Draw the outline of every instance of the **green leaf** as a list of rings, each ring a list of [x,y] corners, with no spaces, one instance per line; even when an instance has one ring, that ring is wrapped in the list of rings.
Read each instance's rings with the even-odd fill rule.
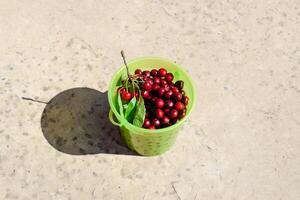
[[[142,126],[144,122],[146,111],[146,110],[143,98],[140,96],[138,101],[136,107],[135,113],[133,121],[133,125],[140,127],[142,127]]]
[[[134,96],[128,104],[126,104],[126,109],[124,104],[125,112],[125,118],[128,122],[132,122],[134,116],[134,112],[136,107],[136,102],[137,102],[135,97]]]
[[[118,91],[118,100],[119,112],[122,117],[124,117],[123,105],[121,97],[121,95]]]
[[[125,104],[124,103],[123,108],[125,111],[126,112],[127,107],[128,109],[128,104]]]

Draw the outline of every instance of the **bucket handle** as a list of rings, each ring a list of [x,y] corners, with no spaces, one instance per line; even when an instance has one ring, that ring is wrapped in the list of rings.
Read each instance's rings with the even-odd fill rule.
[[[110,108],[109,115],[109,119],[113,125],[121,127],[122,125],[122,123],[116,122],[114,119],[114,115],[111,109]]]

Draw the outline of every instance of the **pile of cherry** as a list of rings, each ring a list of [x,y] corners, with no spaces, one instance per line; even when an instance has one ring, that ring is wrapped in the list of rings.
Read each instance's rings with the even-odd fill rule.
[[[180,80],[173,83],[173,79],[174,77],[172,73],[168,73],[166,69],[160,68],[159,70],[155,69],[142,71],[141,69],[135,69],[135,76],[139,76],[143,80],[140,84],[140,91],[145,103],[146,112],[143,127],[150,129],[156,129],[170,126],[174,124],[186,115],[186,107],[188,104],[189,100],[188,96],[185,95],[185,91],[183,90],[184,82]],[[122,90],[121,93],[122,100],[126,101],[130,101],[133,96],[138,96],[138,92],[131,92]]]

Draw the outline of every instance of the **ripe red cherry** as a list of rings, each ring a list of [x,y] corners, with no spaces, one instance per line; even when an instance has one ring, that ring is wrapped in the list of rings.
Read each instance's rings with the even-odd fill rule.
[[[166,108],[163,110],[165,115],[168,115],[170,111],[170,109],[168,108]]]
[[[174,77],[172,73],[167,73],[165,76],[165,80],[168,82],[172,82],[172,81]]]
[[[178,118],[174,118],[176,119],[172,119],[171,122],[172,124],[176,124],[178,120]]]
[[[150,126],[151,124],[150,120],[147,118],[145,118],[143,126],[144,127],[146,128]]]
[[[176,87],[173,87],[172,90],[173,93],[178,93],[179,91],[180,90]]]
[[[160,85],[163,86],[167,84],[167,81],[163,79],[160,79]]]
[[[153,76],[157,76],[158,72],[156,69],[152,69],[151,72],[152,77]]]
[[[164,77],[167,73],[166,69],[162,68],[161,67],[158,71],[158,73],[160,77]]]
[[[162,118],[164,115],[164,114],[163,110],[159,109],[156,109],[155,112],[156,117],[158,118]]]
[[[172,119],[174,119],[178,117],[178,111],[174,109],[172,109],[169,114],[169,117]]]
[[[157,90],[157,92],[158,96],[162,97],[164,95],[165,89],[161,87]]]
[[[122,99],[125,101],[130,101],[130,100],[132,96],[130,92],[126,91],[124,91],[121,95]]]
[[[161,98],[157,98],[155,101],[155,104],[156,108],[163,108],[164,106],[164,102]]]
[[[161,123],[165,125],[169,124],[170,120],[167,116],[165,116],[161,119]]]
[[[160,81],[161,79],[157,77],[154,77],[153,80],[154,83],[159,84],[160,84]]]
[[[143,75],[146,77],[150,77],[150,71],[146,70],[142,72],[142,76]]]
[[[140,69],[136,69],[135,72],[136,75],[141,75],[142,74],[142,70]]]
[[[156,118],[154,118],[152,122],[152,123],[155,127],[159,127],[160,125],[160,121]]]
[[[174,105],[173,101],[169,100],[168,99],[165,103],[165,107],[168,108],[172,108]]]
[[[153,84],[152,89],[152,90],[156,91],[161,87],[157,84]]]
[[[178,101],[177,103],[176,101],[174,108],[179,111],[183,110],[185,107],[183,103]]]
[[[178,92],[177,93],[173,93],[172,97],[171,97],[173,101],[181,101],[182,97],[182,94]]]
[[[131,93],[132,97],[136,97],[137,98],[139,94],[137,91],[135,91]]]
[[[172,96],[173,93],[170,89],[168,92],[167,90],[164,94],[164,96],[166,99],[170,99],[171,95]]]
[[[145,82],[149,82],[152,86],[153,85],[153,81],[149,76],[148,78],[144,78]]]
[[[185,109],[180,113],[179,118],[180,119],[184,118],[186,115],[186,109]]]
[[[189,97],[185,96],[183,96],[182,99],[182,103],[185,105],[187,105],[189,101]]]
[[[150,82],[148,81],[147,81],[143,83],[143,89],[145,90],[149,90],[147,91],[151,90],[152,86]]]
[[[167,84],[162,87],[166,90],[164,91],[169,91],[170,90],[170,86]]]
[[[154,103],[155,105],[155,103],[158,98],[156,97],[154,97],[150,99],[152,103]]]
[[[149,91],[145,90],[144,89],[141,93],[142,97],[145,99],[150,99],[151,97]]]
[[[124,91],[125,91],[127,90],[123,87],[120,87],[118,90],[121,95]]]
[[[155,129],[155,126],[153,125],[151,125],[147,128],[150,129]]]

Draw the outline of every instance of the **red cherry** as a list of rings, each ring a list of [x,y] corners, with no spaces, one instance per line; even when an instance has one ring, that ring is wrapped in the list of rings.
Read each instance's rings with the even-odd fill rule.
[[[166,90],[164,91],[169,91],[170,90],[170,86],[167,84],[162,87]]]
[[[132,97],[136,97],[137,98],[139,94],[137,91],[135,91],[131,93]]]
[[[183,103],[178,101],[177,103],[176,101],[174,108],[179,111],[183,110],[185,107]]]
[[[160,85],[163,86],[167,84],[167,81],[163,79],[160,79]]]
[[[176,119],[172,119],[171,122],[172,124],[176,124],[178,120],[178,118],[174,118]]]
[[[130,100],[132,96],[130,92],[126,91],[124,91],[121,95],[122,99],[125,101],[130,101]]]
[[[164,77],[167,73],[166,69],[162,68],[161,67],[158,71],[158,73],[160,77]]]
[[[155,103],[158,98],[157,97],[153,97],[151,100],[153,104],[154,103],[155,105]]]
[[[155,104],[156,108],[163,108],[164,106],[164,102],[161,98],[157,98],[155,101]]]
[[[146,128],[150,126],[151,124],[150,120],[147,118],[145,118],[143,126],[144,127]]]
[[[149,91],[152,87],[151,83],[148,81],[147,81],[143,83],[143,88],[144,90],[148,90]]]
[[[155,127],[156,126],[152,125],[147,128],[149,129],[155,129]]]
[[[161,79],[157,77],[154,77],[153,80],[154,83],[159,84],[160,84]]]
[[[136,69],[135,72],[136,75],[141,75],[142,74],[142,70],[140,69]]]
[[[169,116],[172,120],[173,119],[177,118],[178,114],[178,111],[174,109],[172,109],[169,114]]]
[[[145,79],[144,78],[145,82],[149,82],[152,86],[154,82],[153,81],[151,78],[146,78]]]
[[[150,71],[146,70],[142,72],[142,76],[143,75],[146,77],[150,77]]]
[[[159,127],[160,125],[160,121],[156,118],[154,118],[152,122],[152,123],[155,127]]]
[[[181,113],[180,112],[179,119],[180,119],[184,118],[186,115],[186,110],[182,110],[184,111]]]
[[[173,87],[172,90],[173,93],[178,93],[179,91],[180,90],[176,87]]]
[[[156,91],[161,87],[157,84],[153,84],[152,89],[152,90]]]
[[[170,111],[170,109],[168,108],[166,108],[163,110],[165,115],[168,115]]]
[[[166,99],[170,99],[171,95],[172,96],[173,93],[170,89],[168,92],[167,90],[164,94],[164,96]]]
[[[156,109],[155,112],[156,117],[158,118],[162,118],[164,115],[164,114],[163,110],[159,109]]]
[[[167,116],[165,116],[161,119],[161,123],[165,125],[169,124],[170,120]]]
[[[157,90],[157,92],[158,96],[162,97],[164,95],[165,89],[161,87]]]
[[[119,93],[121,94],[125,91],[127,90],[123,87],[119,87],[121,88],[118,88]]]
[[[158,73],[158,72],[156,69],[152,69],[150,73],[151,73],[152,76],[156,76]]]
[[[165,80],[168,82],[172,82],[172,81],[174,77],[172,73],[167,73],[165,76]]]
[[[168,108],[172,108],[174,105],[173,101],[169,100],[168,99],[165,103],[165,107]]]
[[[189,97],[185,96],[183,96],[182,99],[183,104],[186,105],[187,105],[189,101]]]
[[[150,99],[151,97],[149,91],[145,90],[144,89],[141,93],[142,97],[145,99]]]
[[[171,97],[173,101],[181,101],[182,97],[182,94],[178,92],[177,93],[173,93],[172,97]]]

